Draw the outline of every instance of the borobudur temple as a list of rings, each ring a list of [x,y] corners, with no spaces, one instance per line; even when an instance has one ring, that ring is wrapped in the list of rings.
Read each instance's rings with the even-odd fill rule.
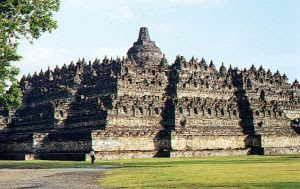
[[[47,71],[25,76],[19,81],[23,94],[23,104],[21,108],[12,111],[8,111],[0,105],[0,159],[47,159],[70,160],[84,160],[87,153],[93,148],[98,159],[142,158],[159,157],[223,156],[227,155],[272,154],[300,154],[300,85],[297,80],[290,84],[286,75],[278,72],[274,73],[261,67],[257,68],[253,66],[249,69],[226,68],[223,64],[218,70],[212,61],[208,62],[204,59],[191,58],[188,62],[183,56],[177,56],[174,64],[170,65],[158,46],[150,38],[147,27],[141,27],[138,39],[128,51],[127,56],[123,58],[98,60],[86,62],[83,58],[77,62]]]

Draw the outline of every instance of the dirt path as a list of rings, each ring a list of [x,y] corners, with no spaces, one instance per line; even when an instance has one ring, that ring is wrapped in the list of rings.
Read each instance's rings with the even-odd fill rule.
[[[71,168],[49,169],[0,169],[0,189],[19,189],[34,188],[53,189],[64,188],[62,189],[79,188],[97,189],[101,188],[96,181],[101,175],[101,171],[110,167],[102,167],[84,168]]]

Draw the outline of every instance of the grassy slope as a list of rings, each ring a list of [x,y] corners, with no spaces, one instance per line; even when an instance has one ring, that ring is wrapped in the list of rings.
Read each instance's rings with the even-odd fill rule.
[[[300,155],[294,155],[292,156],[250,156],[228,157],[185,158],[176,158],[166,159],[162,158],[148,159],[119,160],[115,161],[99,161],[95,163],[98,165],[116,165],[123,168],[106,170],[103,177],[99,178],[99,183],[106,188],[243,188],[275,189],[288,188],[300,188]],[[92,166],[87,162],[57,161],[0,161],[0,168],[66,168],[70,167],[87,168]]]
[[[98,181],[106,188],[251,188],[279,188],[300,188],[300,156],[241,156],[239,157],[221,157],[199,158],[186,158],[164,159],[140,159],[121,161],[115,161],[111,163],[123,163],[123,168],[119,169],[114,169],[105,171],[105,176]]]

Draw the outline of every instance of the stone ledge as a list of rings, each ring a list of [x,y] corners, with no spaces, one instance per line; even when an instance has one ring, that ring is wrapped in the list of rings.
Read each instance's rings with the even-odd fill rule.
[[[170,156],[171,157],[199,157],[216,156],[230,156],[245,155],[249,155],[251,150],[250,148],[246,148],[244,149],[239,149],[221,150],[223,149],[215,150],[210,150],[184,151],[171,151]]]
[[[298,147],[270,147],[264,148],[264,155],[280,155],[295,154],[299,154],[300,152],[300,146]]]

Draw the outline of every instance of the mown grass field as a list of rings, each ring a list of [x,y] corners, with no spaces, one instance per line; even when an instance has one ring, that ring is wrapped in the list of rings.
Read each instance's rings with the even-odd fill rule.
[[[300,188],[300,155],[292,155],[288,156],[249,156],[227,157],[184,158],[166,158],[144,159],[121,160],[111,161],[97,161],[95,166],[108,165],[115,165],[116,168],[106,170],[104,173],[99,173],[98,183],[105,188],[212,188],[219,189],[223,188],[260,189],[280,189],[284,188],[291,189],[296,189]],[[57,161],[0,161],[0,169],[7,168],[64,168],[75,167],[81,168],[93,167],[87,162]]]
[[[123,161],[119,161],[125,168],[113,169],[105,171],[104,176],[99,180],[100,184],[106,188],[214,188],[219,189],[223,188],[260,189],[280,189],[287,188],[300,189],[300,156],[241,156],[239,157],[219,157],[197,158],[154,159],[139,159]]]

